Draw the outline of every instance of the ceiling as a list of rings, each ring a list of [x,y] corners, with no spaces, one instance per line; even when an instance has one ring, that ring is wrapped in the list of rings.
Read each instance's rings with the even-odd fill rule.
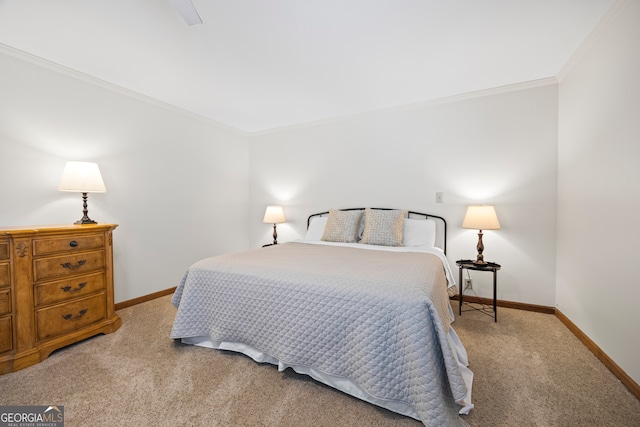
[[[338,117],[556,76],[572,55],[610,9],[616,0],[191,0],[204,24],[188,26],[168,0],[0,0],[0,43],[247,132],[253,132]]]

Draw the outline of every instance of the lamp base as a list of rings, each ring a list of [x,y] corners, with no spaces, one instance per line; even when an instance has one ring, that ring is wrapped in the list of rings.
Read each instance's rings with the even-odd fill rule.
[[[483,250],[484,252],[484,247],[482,239],[483,235],[482,230],[479,230],[478,237],[478,241],[476,249],[477,249],[477,258],[473,263],[477,265],[483,265],[488,264],[484,261]]]
[[[74,224],[78,225],[87,224],[97,224],[97,222],[93,220],[91,220],[88,216],[87,194],[88,193],[84,192],[82,193],[83,205],[83,217],[79,220],[74,223]]]
[[[97,224],[97,221],[91,220],[90,218],[86,217],[87,218],[83,218],[73,223],[76,225],[89,224]]]

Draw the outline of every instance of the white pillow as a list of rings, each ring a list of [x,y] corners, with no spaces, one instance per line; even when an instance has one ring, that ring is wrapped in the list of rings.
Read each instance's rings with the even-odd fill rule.
[[[328,220],[327,216],[323,217],[316,217],[312,219],[310,223],[305,236],[305,240],[314,241],[320,241],[324,232],[324,230]]]
[[[429,219],[404,219],[404,224],[403,245],[411,247],[420,246],[428,246],[432,247],[435,246],[436,234],[436,221]]]

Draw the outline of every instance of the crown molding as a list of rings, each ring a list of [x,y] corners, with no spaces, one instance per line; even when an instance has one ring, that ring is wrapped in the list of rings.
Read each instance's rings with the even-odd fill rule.
[[[85,82],[122,95],[196,119],[217,127],[242,136],[259,136],[343,122],[385,112],[422,109],[445,104],[464,101],[472,99],[557,84],[557,77],[551,77],[465,93],[407,104],[318,120],[291,125],[272,128],[256,131],[245,131],[225,124],[187,110],[100,79],[90,75],[34,55],[4,44],[0,43],[0,52],[13,57]]]
[[[244,131],[182,108],[176,106],[157,99],[106,81],[79,71],[45,59],[10,46],[0,43],[0,53],[47,69],[104,89],[171,111],[175,113],[181,114],[242,136],[248,136],[248,133]]]
[[[465,93],[402,105],[346,115],[286,126],[250,132],[247,134],[250,136],[259,136],[313,127],[330,124],[339,123],[385,112],[422,109],[450,103],[459,102],[484,97],[501,94],[557,84],[558,82],[557,77],[550,77],[539,79]]]

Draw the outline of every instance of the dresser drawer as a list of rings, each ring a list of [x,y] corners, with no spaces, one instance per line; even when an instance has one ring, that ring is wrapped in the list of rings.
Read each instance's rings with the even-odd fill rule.
[[[34,261],[34,281],[38,281],[57,278],[63,278],[68,276],[82,274],[104,269],[105,267],[105,254],[104,250],[94,251],[70,255],[66,255],[36,259]]]
[[[37,310],[36,311],[37,340],[42,340],[55,337],[81,328],[106,318],[106,293],[101,293],[96,295],[84,298],[78,299],[66,304],[61,304]]]
[[[0,263],[0,288],[4,287],[5,286],[9,286],[11,282],[10,277],[10,273],[9,264],[7,263]]]
[[[104,235],[102,234],[92,234],[88,235],[80,235],[51,238],[33,239],[33,252],[34,256],[38,256],[49,255],[73,251],[76,252],[102,248],[105,246]]]
[[[2,315],[11,313],[11,294],[10,289],[0,289],[0,316]]]
[[[0,260],[4,260],[9,259],[9,244],[7,241],[3,241],[1,242],[0,243]]]
[[[13,350],[12,329],[11,317],[0,318],[0,353],[7,351]]]
[[[34,287],[34,303],[36,307],[50,304],[84,296],[102,290],[106,288],[106,279],[104,273],[97,273],[64,280],[39,284]]]

